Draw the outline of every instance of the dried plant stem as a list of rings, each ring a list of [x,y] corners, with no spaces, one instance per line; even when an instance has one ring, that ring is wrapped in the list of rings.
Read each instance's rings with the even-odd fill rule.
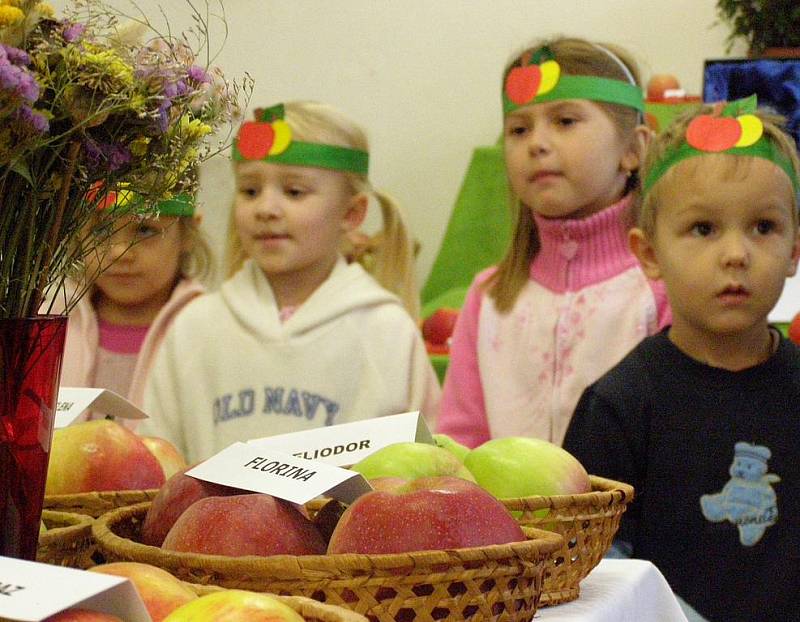
[[[50,272],[49,268],[55,253],[56,247],[61,242],[61,226],[68,199],[72,179],[74,175],[80,150],[80,145],[79,141],[72,141],[68,149],[66,167],[62,183],[59,192],[54,224],[49,231],[49,235],[44,248],[44,269],[40,271],[40,275],[35,294],[27,311],[27,317],[35,317],[42,302],[42,298]]]

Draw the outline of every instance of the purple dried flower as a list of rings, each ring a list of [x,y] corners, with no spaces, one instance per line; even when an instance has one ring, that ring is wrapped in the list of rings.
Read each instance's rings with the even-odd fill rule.
[[[64,29],[62,33],[64,40],[68,43],[73,43],[80,39],[86,30],[86,25],[79,23],[71,23],[64,21]]]
[[[10,64],[7,59],[0,59],[0,87],[15,94],[30,103],[34,102],[38,99],[39,93],[39,86],[34,77],[25,69],[16,65]]]
[[[28,125],[36,132],[40,134],[46,134],[49,130],[49,123],[46,117],[28,107],[23,105],[15,111],[15,118],[20,121]]]
[[[3,53],[0,57],[5,57],[12,64],[20,66],[26,66],[30,64],[30,57],[26,52],[18,48],[4,44],[0,44],[0,48],[2,49]]]
[[[187,74],[189,79],[199,83],[207,83],[211,81],[210,77],[206,73],[205,69],[197,65],[192,65],[188,70]]]
[[[131,162],[132,158],[132,154],[128,148],[120,145],[99,142],[87,137],[83,142],[85,155],[90,166],[97,168],[104,168],[110,171],[115,171]]]

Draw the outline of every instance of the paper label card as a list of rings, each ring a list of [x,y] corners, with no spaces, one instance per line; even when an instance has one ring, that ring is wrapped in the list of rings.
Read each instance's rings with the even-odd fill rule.
[[[149,417],[125,398],[110,390],[99,388],[84,388],[60,387],[58,392],[57,409],[54,427],[61,428],[70,425],[84,412],[89,408],[107,415],[111,418],[138,419],[145,419]]]
[[[4,557],[0,557],[0,619],[22,622],[38,622],[65,609],[79,607],[114,615],[128,622],[153,622],[133,585],[127,578]]]
[[[186,472],[189,476],[215,483],[267,494],[299,504],[303,504],[323,494],[348,504],[372,488],[359,473],[316,461],[311,461],[278,451],[239,442],[233,444]]]
[[[388,445],[400,442],[419,442],[433,444],[433,437],[419,411],[386,416],[354,422],[250,440],[248,444],[265,450],[273,449],[310,460],[316,460],[337,466],[348,466],[354,464],[374,452]]]

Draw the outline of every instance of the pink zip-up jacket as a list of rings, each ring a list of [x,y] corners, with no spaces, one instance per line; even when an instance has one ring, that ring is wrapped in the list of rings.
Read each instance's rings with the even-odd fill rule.
[[[511,311],[501,315],[485,291],[486,282],[496,270],[495,266],[478,274],[471,285],[454,329],[437,430],[472,448],[494,437],[525,436],[542,438],[561,445],[577,401],[585,388],[616,364],[644,337],[671,323],[671,314],[662,283],[648,280],[628,246],[627,216],[631,199],[627,198],[585,219],[547,219],[535,216],[541,248],[530,266],[530,280],[523,287]]]
[[[99,329],[97,316],[87,293],[69,315],[60,386],[77,387],[90,386],[90,381],[93,376],[99,345]],[[152,367],[156,353],[169,327],[177,314],[190,302],[205,292],[205,288],[197,281],[192,279],[182,279],[175,287],[170,298],[161,309],[149,328],[138,355],[132,381],[128,395],[124,396],[135,405],[141,408],[143,404],[144,388],[148,373]],[[136,423],[125,421],[126,426],[133,427]]]

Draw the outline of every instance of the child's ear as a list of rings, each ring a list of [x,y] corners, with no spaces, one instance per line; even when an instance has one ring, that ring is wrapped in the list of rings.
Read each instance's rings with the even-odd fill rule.
[[[787,270],[787,278],[795,275],[797,271],[798,263],[800,259],[800,230],[795,235],[790,264]]]
[[[635,129],[628,149],[624,155],[620,164],[622,169],[628,172],[636,171],[642,166],[645,154],[653,136],[653,131],[645,125],[638,125]]]
[[[342,230],[346,233],[354,230],[361,226],[365,219],[369,200],[367,194],[363,193],[358,193],[351,198],[347,211],[342,220]]]
[[[652,280],[657,280],[661,278],[661,272],[655,249],[649,237],[640,228],[632,228],[629,233],[629,245],[633,253],[637,258],[646,276]]]

